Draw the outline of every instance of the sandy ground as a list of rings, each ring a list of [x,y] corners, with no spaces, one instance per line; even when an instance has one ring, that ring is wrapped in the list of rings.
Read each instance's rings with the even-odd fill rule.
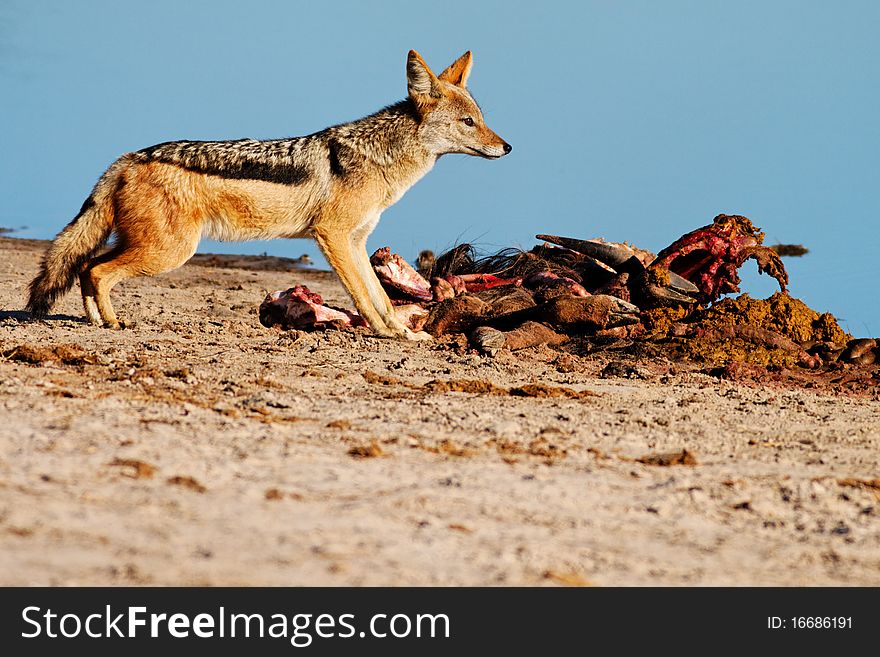
[[[334,276],[319,272],[295,272],[276,259],[201,256],[175,273],[123,282],[113,294],[120,317],[139,321],[135,328],[117,332],[91,327],[82,321],[78,289],[65,298],[48,321],[30,322],[18,310],[45,243],[0,238],[0,585],[880,585],[880,404],[876,395],[838,396],[799,388],[749,387],[660,362],[636,363],[647,379],[600,378],[609,356],[563,356],[547,347],[487,359],[440,346],[375,339],[364,331],[308,333],[267,330],[257,320],[256,310],[265,293],[302,281],[337,305],[348,303]],[[488,381],[506,389],[536,383],[586,393],[575,398],[445,392],[436,382],[460,379]],[[684,450],[689,464],[658,465],[643,457]]]

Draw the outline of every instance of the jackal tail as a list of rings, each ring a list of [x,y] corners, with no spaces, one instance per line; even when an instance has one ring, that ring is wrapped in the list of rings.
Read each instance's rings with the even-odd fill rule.
[[[29,297],[26,308],[34,317],[44,317],[57,300],[70,290],[85,265],[108,240],[113,229],[114,217],[112,197],[119,185],[121,171],[127,162],[122,157],[105,172],[75,218],[61,231],[44,255],[39,273],[29,285]]]

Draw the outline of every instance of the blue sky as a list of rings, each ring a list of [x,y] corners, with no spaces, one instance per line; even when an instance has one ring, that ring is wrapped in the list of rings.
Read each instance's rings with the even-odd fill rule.
[[[487,249],[533,245],[536,232],[626,240],[655,251],[722,212],[746,215],[766,231],[768,242],[802,243],[812,250],[806,258],[786,260],[793,292],[817,310],[834,312],[855,335],[880,335],[874,258],[880,239],[877,219],[880,139],[880,3],[851,1],[677,2],[403,2],[79,1],[4,0],[0,8],[0,79],[3,91],[0,226],[28,227],[18,235],[50,238],[72,218],[102,171],[121,153],[171,139],[273,138],[303,134],[364,115],[405,96],[405,56],[415,47],[438,72],[468,48],[476,57],[469,86],[483,108],[488,124],[515,147],[511,155],[497,162],[450,155],[383,216],[369,246],[389,245],[411,260],[420,248],[442,249],[461,241],[475,241]],[[312,242],[278,240],[258,243],[202,243],[202,251],[318,255]],[[743,290],[765,297],[774,287],[747,263]]]

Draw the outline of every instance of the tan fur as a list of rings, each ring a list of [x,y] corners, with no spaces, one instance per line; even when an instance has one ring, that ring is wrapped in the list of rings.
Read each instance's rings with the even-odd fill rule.
[[[230,240],[313,237],[371,328],[381,335],[423,339],[427,336],[413,333],[397,320],[389,300],[369,264],[365,243],[384,209],[395,202],[447,152],[466,152],[496,159],[510,150],[508,144],[486,127],[478,108],[464,87],[472,62],[469,51],[437,77],[414,50],[408,57],[409,100],[363,119],[275,146],[275,142],[174,142],[123,156],[104,174],[78,217],[58,236],[47,254],[40,275],[32,282],[29,308],[35,315],[44,314],[78,274],[86,313],[90,321],[117,329],[125,325],[116,316],[108,295],[115,284],[128,277],[156,275],[182,266],[195,252],[202,237]],[[279,153],[286,154],[300,178],[284,184],[273,180]],[[92,257],[113,231],[114,246],[104,255]],[[259,174],[241,173],[243,166],[258,166]],[[462,113],[472,118],[474,125],[461,127]],[[416,115],[407,114],[406,102],[414,104]],[[216,167],[219,173],[204,172],[198,168]]]

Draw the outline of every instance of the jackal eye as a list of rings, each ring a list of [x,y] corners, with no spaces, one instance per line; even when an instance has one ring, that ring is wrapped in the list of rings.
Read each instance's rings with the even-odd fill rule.
[[[475,124],[473,118],[469,117],[465,117],[461,119],[462,122],[469,127],[473,127]]]

